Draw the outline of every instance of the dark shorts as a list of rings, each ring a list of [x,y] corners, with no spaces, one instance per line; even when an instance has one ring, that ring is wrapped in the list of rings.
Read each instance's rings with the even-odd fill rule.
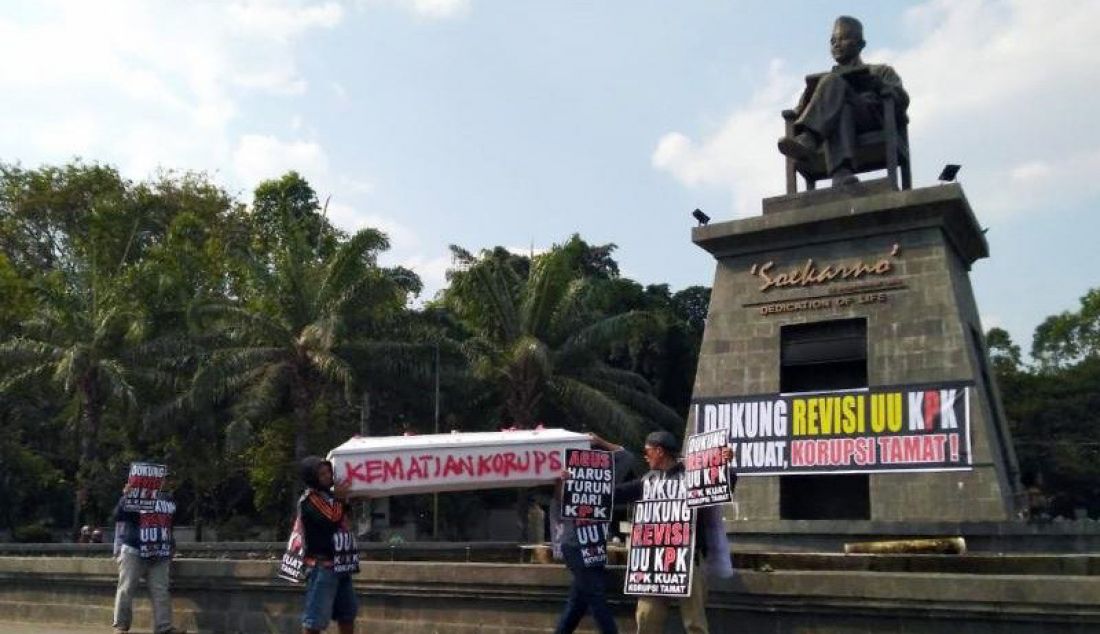
[[[350,573],[334,573],[331,569],[320,566],[314,566],[308,570],[306,580],[305,606],[302,618],[302,624],[304,628],[324,631],[332,620],[342,623],[353,622],[359,609]]]

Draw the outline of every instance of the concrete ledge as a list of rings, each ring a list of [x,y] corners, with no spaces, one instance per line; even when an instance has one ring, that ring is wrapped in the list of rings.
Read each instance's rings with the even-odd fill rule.
[[[1100,580],[1093,560],[1086,560],[1084,575],[1015,575],[843,570],[743,570],[732,580],[712,582],[709,613],[713,631],[764,632],[1009,632],[1083,632],[1100,630]],[[504,564],[406,562],[366,562],[355,583],[361,602],[360,631],[373,633],[438,632],[550,632],[567,593],[569,575],[561,566]],[[202,559],[181,559],[173,564],[173,594],[178,623],[201,632],[296,632],[302,588],[275,580],[275,562]],[[55,623],[109,623],[116,574],[112,560],[100,558],[0,557],[0,621]],[[632,631],[633,600],[612,589],[613,606],[623,631]],[[139,599],[137,627],[149,623],[148,603]],[[612,588],[622,587],[622,568],[613,568]],[[828,557],[810,563],[825,567]]]

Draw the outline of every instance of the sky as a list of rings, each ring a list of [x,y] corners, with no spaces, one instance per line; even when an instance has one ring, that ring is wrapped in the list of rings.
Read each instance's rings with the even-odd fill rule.
[[[393,248],[382,261],[411,267],[423,277],[427,298],[444,285],[451,243],[473,250],[501,245],[524,252],[544,249],[577,233],[592,244],[615,243],[623,274],[643,283],[669,283],[673,290],[713,281],[713,259],[690,242],[691,210],[701,208],[716,221],[758,215],[761,197],[783,193],[783,163],[774,146],[783,129],[779,112],[795,103],[804,75],[831,66],[827,43],[832,21],[840,13],[856,15],[865,25],[865,61],[893,64],[912,98],[910,133],[916,187],[933,185],[943,163],[963,164],[959,179],[990,243],[991,257],[974,264],[972,276],[984,327],[1003,326],[1027,352],[1035,326],[1048,315],[1075,308],[1086,290],[1099,285],[1095,237],[1100,226],[1100,129],[1094,122],[1100,96],[1100,1],[956,0],[899,1],[529,0],[190,0],[2,0],[0,9],[0,161],[32,167],[80,158],[116,165],[128,178],[145,179],[162,169],[201,170],[247,202],[256,183],[298,169],[329,202],[328,215],[343,229],[377,227],[389,234]]]

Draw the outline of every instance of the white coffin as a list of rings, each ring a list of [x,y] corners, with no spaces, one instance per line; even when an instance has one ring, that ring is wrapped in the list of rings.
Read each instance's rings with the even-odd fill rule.
[[[334,481],[351,480],[353,495],[373,497],[417,493],[531,486],[551,483],[557,479],[564,467],[565,449],[589,449],[591,444],[587,435],[559,429],[540,429],[496,432],[476,432],[410,436],[354,437],[331,451],[327,457],[334,464]]]

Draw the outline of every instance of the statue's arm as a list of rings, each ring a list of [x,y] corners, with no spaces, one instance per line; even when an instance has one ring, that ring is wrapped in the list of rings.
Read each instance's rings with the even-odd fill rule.
[[[880,94],[892,97],[900,110],[904,111],[907,107],[909,103],[909,97],[902,84],[901,78],[892,67],[883,65],[881,71],[879,78],[880,82]]]

